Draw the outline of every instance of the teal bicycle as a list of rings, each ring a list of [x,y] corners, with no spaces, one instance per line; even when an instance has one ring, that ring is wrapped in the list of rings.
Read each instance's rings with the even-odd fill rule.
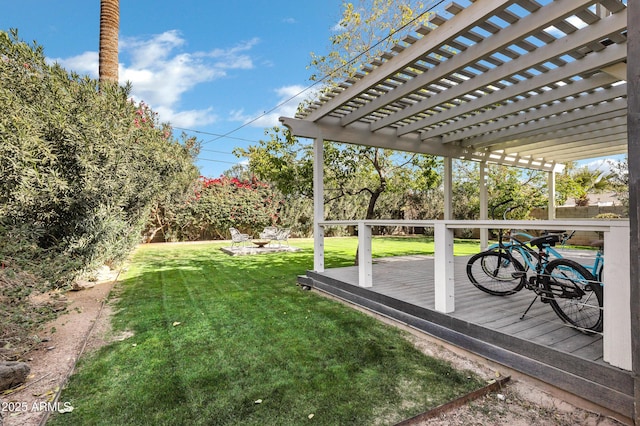
[[[535,297],[520,318],[525,316],[538,298],[544,303],[550,304],[555,313],[565,322],[586,333],[601,332],[603,325],[603,291],[601,283],[586,267],[571,259],[564,258],[553,248],[557,244],[567,240],[569,236],[565,232],[552,233],[522,241],[515,236],[505,243],[503,239],[503,231],[499,230],[499,243],[486,250],[471,257],[467,264],[467,274],[471,282],[479,289],[489,294],[500,296],[507,296],[518,292],[524,288],[535,292]],[[600,277],[603,259],[601,255],[591,267]]]
[[[520,231],[510,233],[508,242],[498,243],[489,246],[486,250],[500,250],[501,246],[504,249],[509,250],[512,256],[519,260],[524,267],[527,273],[531,270],[536,271],[532,266],[545,259],[540,259],[538,252],[531,247],[530,242],[537,237],[525,232]],[[603,269],[604,263],[603,240],[591,242],[592,246],[596,247],[594,263],[581,263],[595,278],[597,282],[603,283]],[[554,245],[546,245],[544,248],[547,255],[547,259],[559,259],[565,257],[558,250],[554,249]],[[570,233],[557,233],[561,237],[558,242],[560,246],[564,246],[572,237],[575,233],[575,230]]]

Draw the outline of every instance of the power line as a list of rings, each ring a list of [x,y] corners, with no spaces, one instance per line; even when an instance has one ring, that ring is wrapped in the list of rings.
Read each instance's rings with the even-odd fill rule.
[[[199,151],[203,151],[217,153],[223,154],[236,155],[232,152],[229,152],[216,150],[206,149],[202,149]]]
[[[231,164],[235,165],[239,163],[240,163],[240,161],[234,162],[219,160],[210,159],[204,158],[198,158],[198,160],[203,161],[216,162],[220,163]]]
[[[253,119],[222,135],[217,135],[214,139],[204,142],[203,145],[207,143],[213,142],[222,138],[229,138],[229,135],[245,127],[272,112],[309,90],[318,84],[324,81],[341,70],[355,62],[359,58],[375,48],[398,32],[404,29],[418,20],[423,16],[442,4],[446,0],[440,0],[434,5],[423,12],[419,15],[396,30],[392,32],[367,49],[357,55],[349,61],[339,67],[312,84],[278,104],[274,107],[264,112]]]
[[[177,127],[173,127],[173,129],[181,130],[196,133],[209,135],[218,137],[219,138],[225,137],[225,138],[255,143],[259,142],[259,141],[248,139],[235,137],[227,136],[215,133],[203,131],[192,129]]]
[[[375,48],[398,32],[401,31],[418,20],[423,16],[442,4],[446,0],[441,0],[410,21],[389,34],[368,48],[357,55],[349,61],[339,67],[328,74],[324,75],[322,78],[281,102],[272,108],[263,112],[263,113],[228,132],[223,134],[219,134],[191,129],[182,128],[178,127],[174,127],[175,129],[214,136],[213,139],[203,142],[203,145],[223,138],[227,138],[237,140],[248,142],[257,143],[258,141],[228,136],[256,121],[279,108],[307,91],[353,63],[361,57]]]

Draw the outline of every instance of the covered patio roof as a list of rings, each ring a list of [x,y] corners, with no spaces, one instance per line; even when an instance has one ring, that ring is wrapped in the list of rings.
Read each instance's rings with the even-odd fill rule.
[[[344,82],[293,118],[280,118],[294,135],[455,158],[498,163],[549,171],[562,162],[627,153],[627,0],[461,0],[448,4],[443,12],[432,16],[429,25],[420,28],[351,79]]]

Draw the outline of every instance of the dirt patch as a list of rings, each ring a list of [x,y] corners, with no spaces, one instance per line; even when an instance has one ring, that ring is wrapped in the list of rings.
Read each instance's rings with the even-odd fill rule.
[[[110,323],[110,307],[106,300],[115,283],[117,273],[113,272],[90,288],[66,293],[65,297],[68,303],[66,311],[53,321],[46,324],[38,334],[39,342],[22,358],[32,368],[27,382],[7,395],[0,394],[2,414],[0,425],[9,426],[31,426],[40,425],[51,412],[68,409],[70,403],[58,399],[59,392],[72,372],[76,362],[82,353],[99,347],[107,343],[106,339],[109,335]]]
[[[611,417],[596,411],[596,406],[591,410],[577,407],[563,398],[571,399],[570,395],[560,395],[552,389],[545,389],[543,384],[498,365],[493,365],[485,360],[450,347],[446,347],[434,339],[429,338],[418,332],[413,332],[411,337],[415,345],[425,354],[449,361],[458,369],[471,370],[488,381],[509,375],[511,379],[503,388],[462,406],[430,419],[411,423],[412,425],[447,426],[455,425],[476,426],[492,425],[499,426],[572,426],[576,425],[587,426],[618,426],[624,424]],[[588,402],[582,402],[583,407],[589,406]]]

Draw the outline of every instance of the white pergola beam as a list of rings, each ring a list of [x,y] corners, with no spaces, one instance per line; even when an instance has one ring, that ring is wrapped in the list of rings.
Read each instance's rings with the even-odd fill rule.
[[[586,0],[555,1],[545,12],[545,19],[541,19],[534,13],[503,29],[498,33],[493,35],[488,39],[476,44],[472,48],[441,63],[437,66],[391,92],[387,97],[376,99],[357,111],[343,118],[343,126],[365,116],[383,106],[401,99],[416,91],[431,84],[438,84],[440,80],[477,62],[531,35],[541,31],[548,26],[547,18],[560,19],[568,16],[585,7]],[[416,113],[420,109],[428,109],[429,105],[433,106],[433,101],[426,101],[420,104],[427,107],[413,107],[408,111],[404,110],[400,113],[392,115],[374,124],[372,130],[401,120]],[[443,42],[436,36],[440,27],[429,34],[428,38],[433,46],[440,46]],[[475,16],[471,14],[470,21],[470,28],[487,18],[489,14]],[[478,2],[464,10],[471,13],[473,7],[486,2]],[[458,35],[462,34],[469,29],[465,26]],[[464,93],[449,97],[452,99]]]
[[[583,92],[615,83],[617,80],[609,75],[602,73],[556,88],[557,83],[576,75],[580,72],[580,66],[593,65],[593,61],[580,60],[495,92],[491,94],[466,102],[423,120],[425,127],[434,125],[440,121],[452,120],[457,117],[469,114],[464,120],[458,120],[447,125],[428,130],[427,134],[431,137],[438,136],[502,117],[552,102],[557,99],[576,95]],[[624,46],[608,50],[603,56],[612,60],[624,60],[626,53]],[[538,95],[534,95],[516,102],[505,103],[521,95],[546,87],[553,88]],[[488,110],[480,114],[472,114],[485,108]]]
[[[344,90],[340,95],[323,104],[321,108],[314,111],[304,119],[316,121],[325,116],[337,107],[347,104],[357,98],[371,87],[378,85],[397,73],[398,70],[409,66],[434,48],[438,48],[447,42],[470,30],[476,25],[476,20],[489,18],[496,9],[503,9],[514,3],[516,0],[485,0],[474,3],[456,16],[456,20],[468,23],[461,28],[451,25],[442,25],[430,33],[428,37],[423,37],[412,45],[410,49],[406,49],[396,55],[390,60],[385,62]]]
[[[548,106],[540,106],[532,110],[515,114],[509,116],[498,120],[494,120],[483,125],[474,126],[447,136],[442,136],[442,142],[447,143],[457,141],[461,141],[481,135],[484,135],[505,129],[521,128],[523,123],[525,128],[528,123],[533,123],[537,120],[556,117],[560,117],[564,112],[570,109],[584,108],[626,96],[626,84],[608,89],[604,89],[589,93],[583,94],[567,101],[552,103]],[[465,142],[466,146],[471,144]]]
[[[624,108],[624,104],[612,107],[608,104],[603,106],[595,107],[593,115],[584,116],[577,120],[572,121],[570,127],[561,125],[549,126],[538,129],[534,129],[526,135],[521,135],[516,138],[509,138],[505,141],[500,140],[490,144],[492,150],[495,150],[513,153],[519,152],[523,146],[534,147],[541,143],[543,144],[551,140],[560,140],[563,138],[579,135],[586,137],[590,134],[622,125],[626,125],[626,118],[624,114],[624,110],[618,107]],[[601,119],[600,121],[594,121],[594,117]],[[476,148],[483,146],[481,142]]]
[[[515,127],[500,130],[467,139],[461,143],[462,146],[473,147],[477,149],[486,145],[492,145],[523,138],[528,138],[538,135],[542,135],[538,140],[548,139],[543,135],[558,130],[565,130],[568,128],[577,126],[577,122],[581,122],[590,116],[592,122],[596,121],[600,113],[605,109],[606,104],[565,113],[554,117],[542,119]],[[623,107],[625,103],[621,100],[611,102],[612,107],[617,107],[616,102]]]
[[[452,102],[473,91],[535,67],[561,55],[567,54],[590,42],[597,42],[614,32],[623,30],[626,26],[626,13],[620,13],[608,17],[588,27],[568,35],[519,58],[487,71],[452,88],[443,92],[443,96],[437,96],[426,99],[402,110],[397,113],[376,122],[374,129],[384,125],[389,125],[410,117],[423,111],[430,110],[444,103]],[[400,128],[397,134],[401,135],[424,128],[422,120],[417,122]],[[597,55],[593,56],[596,61]]]
[[[604,130],[600,130],[588,135],[581,134],[570,137],[555,139],[551,139],[544,142],[538,143],[533,146],[526,146],[518,150],[513,149],[505,150],[506,153],[512,154],[516,154],[524,156],[531,155],[538,155],[543,156],[550,153],[557,152],[562,149],[572,149],[578,147],[582,144],[586,147],[590,147],[595,144],[603,144],[612,142],[619,143],[622,141],[626,144],[626,137],[627,127],[626,125]]]
[[[310,123],[304,120],[285,117],[281,117],[280,121],[291,130],[291,134],[301,137],[315,139],[322,133],[324,140],[353,144],[369,146],[393,150],[476,161],[486,160],[497,164],[547,171],[555,167],[555,162],[543,161],[524,159],[517,155],[505,155],[501,157],[492,157],[490,152],[478,152],[449,144],[445,145],[439,143],[424,143],[416,134],[401,138],[396,137],[394,131],[386,130],[373,133],[366,131],[358,131],[352,126],[346,129],[341,127],[333,118],[334,123],[328,124],[326,119],[319,123]]]

